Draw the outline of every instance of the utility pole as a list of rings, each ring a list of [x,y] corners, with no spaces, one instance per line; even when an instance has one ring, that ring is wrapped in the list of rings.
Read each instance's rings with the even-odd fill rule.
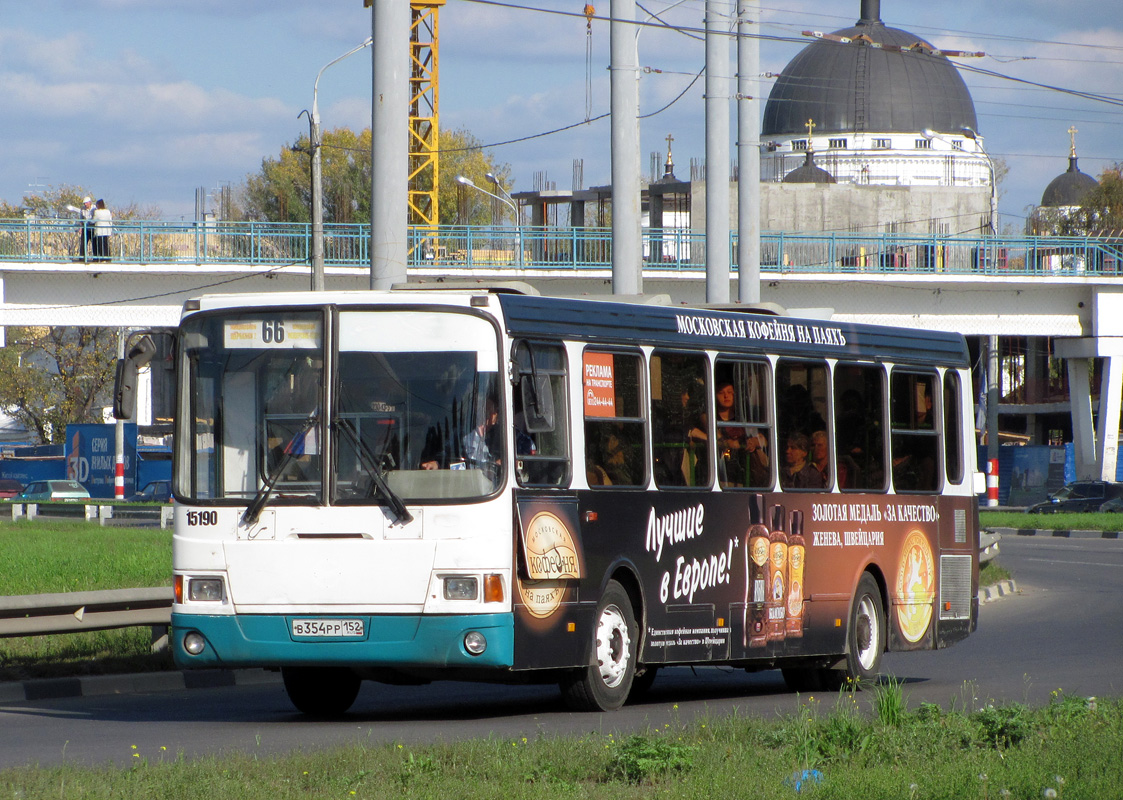
[[[706,78],[705,82],[706,214],[706,302],[711,303],[728,303],[730,275],[729,235],[730,229],[730,184],[728,176],[729,154],[729,50],[728,31],[719,12],[726,5],[718,0],[706,0],[705,37]]]
[[[738,72],[737,77],[737,144],[739,168],[738,173],[738,297],[741,303],[760,303],[760,289],[760,136],[759,99],[755,96],[759,69],[759,27],[760,11],[759,0],[738,0],[737,39]]]
[[[408,238],[408,166],[409,104],[408,91],[409,45],[411,10],[406,0],[372,0],[372,136],[370,274],[370,288],[386,290],[407,280]]]
[[[612,247],[612,280],[613,294],[642,294],[642,264],[641,237],[638,98],[638,60],[634,26],[636,0],[611,0],[610,44],[611,58],[610,70],[611,106]]]

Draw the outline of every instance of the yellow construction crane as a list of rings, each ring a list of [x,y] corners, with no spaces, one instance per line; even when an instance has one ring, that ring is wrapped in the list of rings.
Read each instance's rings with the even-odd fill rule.
[[[438,192],[439,188],[439,10],[446,0],[411,0],[410,60],[411,64],[410,80],[409,147],[409,222],[415,225],[436,227],[439,223]]]

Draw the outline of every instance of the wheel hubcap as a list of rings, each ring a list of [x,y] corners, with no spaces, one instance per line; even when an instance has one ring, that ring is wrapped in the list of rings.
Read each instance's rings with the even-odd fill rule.
[[[631,645],[630,633],[622,612],[616,605],[609,605],[601,613],[597,627],[596,652],[600,677],[605,685],[610,688],[616,688],[623,682],[628,670]]]
[[[872,600],[869,596],[863,596],[859,603],[855,629],[858,660],[864,670],[871,670],[877,658],[877,644],[880,638],[878,628],[878,620]]]

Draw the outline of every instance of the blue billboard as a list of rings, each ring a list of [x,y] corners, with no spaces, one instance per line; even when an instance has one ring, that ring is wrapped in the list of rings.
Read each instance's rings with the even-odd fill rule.
[[[113,499],[115,494],[116,452],[116,423],[106,424],[72,424],[67,426],[65,448],[66,477],[84,485],[92,497]],[[124,493],[126,497],[136,491],[136,451],[137,423],[124,423]]]

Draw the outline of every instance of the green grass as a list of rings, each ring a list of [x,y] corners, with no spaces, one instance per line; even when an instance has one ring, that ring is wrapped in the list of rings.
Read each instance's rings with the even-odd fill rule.
[[[912,800],[955,800],[1058,797],[1064,800],[1119,798],[1123,772],[1123,702],[1056,695],[1048,706],[1032,709],[1019,704],[946,709],[928,702],[911,711],[899,684],[891,681],[879,685],[880,707],[870,711],[867,693],[804,698],[798,713],[773,719],[737,713],[687,724],[672,723],[624,737],[596,732],[611,725],[611,716],[590,715],[587,735],[559,737],[542,735],[513,739],[492,737],[455,743],[359,745],[320,751],[312,743],[305,751],[279,757],[249,751],[190,759],[167,750],[157,741],[139,742],[129,749],[131,768],[67,766],[0,770],[0,798],[123,798],[281,800],[296,798],[396,798],[550,800],[557,798],[675,798],[713,800],[750,798],[763,800],[885,798]]]
[[[980,511],[980,526],[985,529],[1004,527],[1023,529],[1082,530],[1123,531],[1123,514],[1101,513],[1070,513],[1030,514],[1022,512],[1008,512]]]
[[[82,521],[24,521],[0,524],[0,564],[4,565],[0,578],[0,596],[163,586],[171,586],[171,531],[150,528],[106,527]]]
[[[1013,577],[1010,572],[998,563],[997,558],[992,560],[980,566],[979,583],[980,587],[992,586],[1002,581],[1011,579]]]
[[[106,527],[82,521],[24,521],[0,524],[0,596],[165,586],[171,584],[171,532],[166,530],[116,527]],[[149,627],[0,639],[0,680],[53,677],[171,669],[169,654],[151,654],[151,632]]]

